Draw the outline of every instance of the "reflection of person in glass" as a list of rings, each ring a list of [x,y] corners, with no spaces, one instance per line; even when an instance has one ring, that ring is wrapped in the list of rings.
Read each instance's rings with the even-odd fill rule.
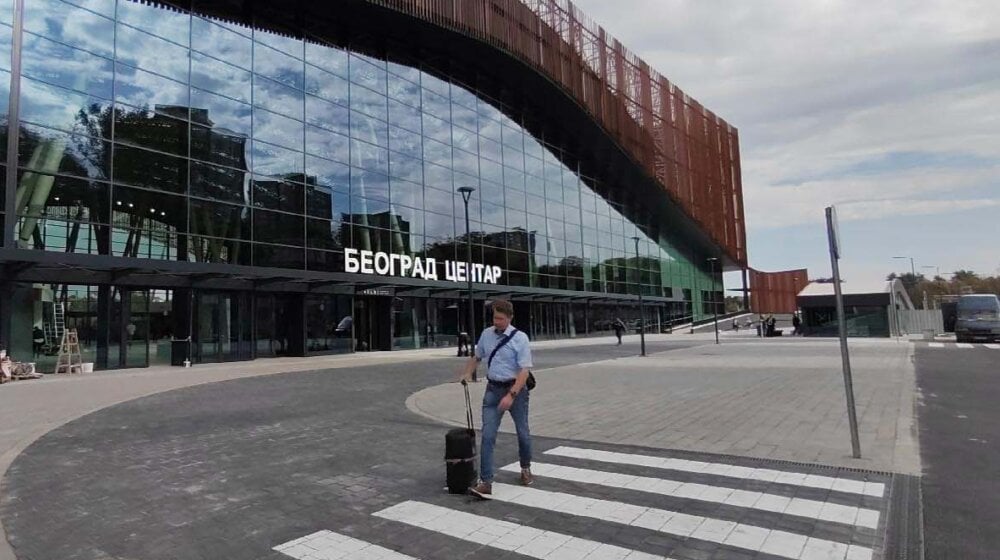
[[[351,336],[352,328],[353,324],[353,320],[352,316],[348,315],[341,319],[336,327],[335,331],[335,335],[339,338],[346,338]]]
[[[33,350],[35,357],[42,353],[45,340],[43,330],[36,324],[33,328],[33,334],[32,338],[33,342]]]

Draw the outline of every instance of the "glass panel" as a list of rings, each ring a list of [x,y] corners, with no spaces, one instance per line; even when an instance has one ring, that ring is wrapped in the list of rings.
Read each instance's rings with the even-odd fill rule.
[[[254,206],[287,212],[300,213],[304,212],[304,186],[297,182],[254,178],[253,184],[254,188],[253,197]]]
[[[190,34],[190,15],[177,10],[161,8],[155,8],[149,5],[132,2],[118,2],[117,17],[119,21],[160,36],[182,45],[188,45]]]
[[[386,92],[386,72],[384,69],[384,62],[373,59],[352,53],[350,57],[350,78],[351,82],[361,85],[380,93],[384,96]]]
[[[252,168],[255,174],[277,177],[302,176],[304,167],[303,160],[304,156],[301,152],[297,152],[273,145],[260,142],[253,142]]]
[[[188,261],[247,265],[251,265],[251,243],[225,239],[200,237],[191,235],[188,241],[189,252],[187,257]]]
[[[21,80],[20,112],[22,121],[33,122],[47,127],[71,131],[85,132],[94,135],[110,138],[111,134],[110,119],[110,102],[94,97],[85,95],[42,83],[26,77]]]
[[[128,298],[127,304],[129,305],[128,321],[125,325],[125,367],[147,367],[149,363],[150,313],[149,293],[145,290],[137,290],[135,291],[126,291]]]
[[[24,27],[26,31],[37,33],[69,45],[87,50],[111,58],[114,52],[113,44],[115,26],[112,20],[89,11],[63,3],[57,0],[33,0],[25,3]],[[114,1],[110,5],[112,16]]]
[[[272,80],[254,76],[253,93],[254,105],[301,120],[304,116],[304,93],[297,89],[292,88]]]
[[[190,227],[192,233],[203,236],[239,240],[250,240],[250,210],[246,207],[192,199],[190,205]]]
[[[353,321],[351,317],[351,298],[347,296],[315,296],[311,295],[306,297],[306,350],[311,353],[326,352],[349,352],[352,346],[351,341]]]
[[[304,63],[300,60],[283,52],[254,43],[254,73],[265,76],[290,87],[301,90],[304,86]],[[258,33],[258,37],[263,35]]]
[[[149,334],[150,344],[149,357],[150,365],[169,365],[171,361],[171,347],[170,342],[174,336],[173,316],[171,315],[173,296],[173,290],[150,290],[149,325]]]
[[[341,222],[326,220],[309,218],[307,221],[307,247],[328,250],[340,250],[343,246],[341,239],[342,229]]]
[[[299,60],[303,59],[304,55],[304,47],[302,39],[277,34],[266,31],[258,30],[254,30],[254,41],[261,45],[265,45],[289,56]]]
[[[298,151],[302,151],[304,147],[304,124],[300,121],[281,116],[275,113],[259,109],[254,109],[254,138],[260,140]]]
[[[417,133],[421,133],[422,129],[422,114],[418,109],[401,104],[391,97],[388,102],[388,110],[389,122],[393,125],[398,126]]]
[[[348,70],[348,60],[349,56],[347,51],[340,49],[340,48],[324,45],[311,40],[306,42],[305,47],[305,53],[306,61],[323,69],[345,78],[349,75]]]
[[[325,71],[313,66],[307,65],[305,68],[305,91],[318,97],[344,105],[347,105],[349,101],[349,82],[343,78]]]
[[[350,92],[350,108],[383,121],[388,119],[387,98],[382,94],[362,87],[352,86]]]
[[[252,69],[252,42],[250,38],[226,28],[217,22],[195,17],[192,23],[193,48],[212,55],[231,64],[247,69]]]
[[[275,301],[273,296],[269,294],[258,294],[255,299],[254,303],[256,340],[255,353],[257,357],[272,357],[276,355],[276,351],[278,347],[275,340],[274,305]]]
[[[326,129],[346,135],[349,134],[350,129],[349,124],[349,111],[346,107],[333,103],[327,102],[315,97],[310,96],[306,96],[305,102],[306,122],[322,127]]]
[[[254,239],[258,241],[265,241],[287,245],[303,246],[305,241],[304,220],[302,216],[266,211],[255,209],[253,213],[253,221]]]
[[[187,155],[188,147],[188,122],[175,117],[187,118],[187,107],[177,107],[179,111],[170,116],[160,113],[154,113],[146,110],[117,106],[115,112],[115,139],[118,143],[131,145],[179,155]]]
[[[73,89],[87,94],[107,99],[112,98],[113,64],[111,60],[28,33],[24,37],[24,45],[22,53],[22,71],[25,76],[33,77],[51,84]],[[3,67],[9,67],[9,50],[3,55],[7,57]],[[7,36],[0,39],[5,40],[8,50],[10,38],[8,31]],[[0,27],[0,31],[10,28]]]
[[[117,25],[116,61],[138,67],[186,83],[189,75],[189,52],[187,48],[125,25]]]
[[[112,252],[115,256],[176,260],[178,233],[187,232],[187,201],[184,197],[170,196],[161,193],[116,186],[113,190],[114,201],[113,206]]]
[[[186,191],[188,179],[187,160],[158,153],[122,145],[115,145],[115,178],[116,182],[169,192],[182,193]]]
[[[241,204],[249,204],[249,194],[247,190],[246,175],[245,171],[201,163],[196,161],[191,163],[191,194],[193,195]]]
[[[135,107],[154,107],[157,112],[185,113],[189,104],[189,89],[187,85],[159,76],[155,74],[120,64],[116,64],[116,101],[127,103]]]
[[[81,247],[96,250],[97,238],[93,237],[96,233],[86,222],[108,223],[108,186],[104,183],[76,179],[28,171],[22,171],[20,175],[15,204],[19,217],[17,237],[20,246],[34,246],[38,248],[73,247],[79,242]],[[44,239],[51,234],[52,239]]]
[[[220,94],[250,104],[250,99],[252,79],[250,72],[208,56],[196,52],[192,53],[191,84],[201,89]]]
[[[253,244],[253,265],[258,266],[297,269],[304,269],[304,249],[280,246],[257,244]]]
[[[191,156],[195,159],[227,166],[243,171],[248,169],[247,154],[248,143],[247,137],[241,134],[232,132],[224,128],[208,128],[196,125],[191,125]]]
[[[67,133],[24,123],[20,128],[20,138],[18,148],[20,165],[40,172],[64,174],[103,180],[107,180],[110,175],[110,143],[96,138]]]
[[[191,120],[199,125],[211,126],[212,132],[210,137],[204,139],[211,142],[200,149],[192,147],[191,156],[202,159],[204,154],[218,152],[215,143],[220,142],[227,144],[238,141],[241,154],[247,139],[250,135],[251,111],[250,106],[228,98],[192,88],[191,93]],[[198,145],[197,139],[193,138],[196,147]],[[193,136],[198,134],[192,130]],[[211,157],[206,161],[213,161]]]

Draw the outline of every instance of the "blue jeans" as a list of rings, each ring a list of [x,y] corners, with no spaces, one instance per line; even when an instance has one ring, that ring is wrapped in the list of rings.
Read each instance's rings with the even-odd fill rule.
[[[499,428],[503,414],[498,407],[500,400],[509,392],[509,388],[496,385],[489,383],[484,394],[482,410],[482,430],[480,478],[484,482],[492,482],[494,475],[494,467],[493,454]],[[531,464],[531,439],[528,420],[529,406],[529,391],[524,387],[515,399],[509,411],[514,422],[517,434],[520,463],[522,468],[529,468]]]

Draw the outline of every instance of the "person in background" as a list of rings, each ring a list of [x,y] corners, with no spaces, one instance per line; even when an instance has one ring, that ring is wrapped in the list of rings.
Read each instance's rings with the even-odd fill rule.
[[[626,329],[626,325],[624,323],[620,318],[616,318],[612,325],[613,328],[618,341],[617,344],[620,345],[622,344],[622,335]]]
[[[41,328],[36,324],[33,328],[33,353],[35,357],[41,354],[43,351],[45,339],[44,334]]]

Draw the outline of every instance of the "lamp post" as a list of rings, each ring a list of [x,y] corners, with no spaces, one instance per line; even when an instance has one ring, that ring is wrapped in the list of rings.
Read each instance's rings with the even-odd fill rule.
[[[712,276],[712,285],[713,291],[712,290],[713,303],[713,314],[715,326],[715,343],[719,345],[718,305],[718,301],[713,300],[716,294],[716,280],[714,274],[715,264],[719,259],[715,257],[711,257],[706,260],[710,263],[710,273]]]
[[[467,270],[466,270],[468,293],[468,324],[467,328],[468,342],[468,347],[471,351],[475,334],[474,331],[474,303],[471,272],[472,268],[472,248],[469,215],[469,202],[471,195],[475,189],[468,186],[463,186],[458,189],[462,196],[465,210],[465,219],[467,243]],[[473,370],[472,378],[473,382],[478,380],[476,370]]]
[[[639,325],[640,331],[640,342],[641,356],[646,357],[646,352],[644,332],[645,331],[644,324],[645,319],[644,312],[644,308],[642,294],[641,279],[639,257],[639,243],[640,239],[637,235],[632,237],[635,244],[636,256],[637,287],[640,315]]]
[[[916,276],[915,271],[914,260],[912,257],[904,256],[894,256],[891,258],[896,259],[907,259],[910,261],[911,267],[911,273],[915,280]]]

